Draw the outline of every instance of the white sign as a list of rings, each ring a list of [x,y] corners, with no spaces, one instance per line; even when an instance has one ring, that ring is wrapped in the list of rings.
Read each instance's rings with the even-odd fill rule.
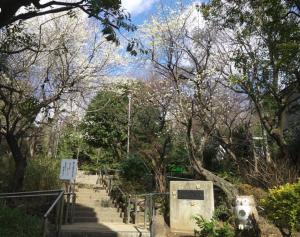
[[[72,182],[75,181],[77,170],[77,160],[75,159],[63,159],[61,162],[60,176],[59,176],[61,180],[68,180]]]

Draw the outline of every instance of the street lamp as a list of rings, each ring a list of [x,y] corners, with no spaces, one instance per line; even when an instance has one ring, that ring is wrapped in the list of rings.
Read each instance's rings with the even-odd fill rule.
[[[127,159],[129,159],[130,149],[130,134],[131,118],[131,100],[132,98],[131,91],[128,95],[128,126],[127,131],[128,129],[127,134]]]

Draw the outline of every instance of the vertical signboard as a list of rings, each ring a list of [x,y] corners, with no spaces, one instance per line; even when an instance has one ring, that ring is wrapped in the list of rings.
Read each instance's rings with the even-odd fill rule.
[[[77,160],[75,159],[63,159],[61,162],[60,176],[58,177],[62,180],[67,180],[71,182],[74,182],[76,177],[77,171]]]

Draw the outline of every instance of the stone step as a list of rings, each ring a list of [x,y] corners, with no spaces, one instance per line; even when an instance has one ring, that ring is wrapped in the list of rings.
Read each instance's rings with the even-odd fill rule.
[[[76,210],[83,210],[98,209],[108,209],[113,208],[111,209],[116,209],[113,205],[109,205],[105,204],[106,205],[101,205],[101,203],[88,203],[90,204],[86,204],[78,206],[75,207]]]
[[[107,193],[103,185],[97,183],[96,185],[98,177],[94,175],[87,175],[80,170],[77,181],[79,183],[76,187],[76,202],[74,216],[74,223],[71,225],[66,225],[62,227],[62,233],[61,237],[150,237],[149,231],[145,230],[141,231],[136,227],[132,225],[127,225],[123,223],[122,214],[118,212]]]
[[[119,217],[115,217],[117,218],[107,216],[105,217],[80,217],[74,216],[74,223],[98,223],[102,222],[117,223],[123,223],[123,219]]]
[[[98,198],[100,197],[105,198],[109,198],[109,194],[108,196],[107,193],[102,192],[90,193],[78,193],[80,192],[76,193],[76,198]]]
[[[108,197],[107,193],[104,191],[98,191],[96,192],[92,192],[88,193],[84,192],[79,192],[75,193],[78,194],[75,196],[80,197],[86,197],[90,196],[92,197],[99,196],[103,196]]]
[[[77,188],[76,191],[82,193],[107,193],[106,190],[106,188],[102,186],[96,185],[95,185],[90,188]]]
[[[98,222],[98,218],[96,217],[82,217],[74,216],[73,220],[75,223],[90,222],[96,222],[96,223]]]
[[[101,203],[102,201],[102,200],[98,198],[96,199],[80,198],[82,199],[76,199],[76,203],[78,204],[82,204],[97,203]]]
[[[98,208],[114,208],[114,209],[116,208],[114,204],[111,202],[103,201],[104,200],[100,201],[96,201],[82,202],[79,203],[78,201],[75,205],[76,210],[77,209],[81,209]]]
[[[86,195],[85,196],[83,195],[79,196],[78,194],[76,197],[76,201],[81,200],[94,200],[105,199],[110,200],[110,197],[106,195],[94,195],[90,196]]]
[[[117,209],[113,208],[101,207],[97,207],[93,209],[82,208],[80,209],[75,209],[75,214],[82,215],[84,215],[86,213],[102,213],[106,215],[114,214],[118,214]]]
[[[76,198],[76,203],[82,203],[97,202],[111,202],[111,200],[107,197],[99,197],[89,198],[79,197],[81,198]]]
[[[105,219],[105,217],[116,218],[120,218],[120,213],[115,212],[111,213],[110,211],[110,213],[106,212],[98,212],[90,211],[86,211],[84,212],[75,212],[74,215],[76,217],[96,217],[100,218],[104,217]]]
[[[107,192],[103,189],[98,189],[92,188],[94,189],[77,189],[77,191],[75,191],[81,195],[97,194],[106,194],[107,196]]]
[[[62,228],[62,233],[61,237],[150,237],[150,234],[148,230],[138,228],[132,225],[129,225],[121,223],[107,223],[105,222],[100,224],[98,223],[75,223],[72,225],[63,225]]]
[[[90,196],[88,195],[93,196],[97,196],[101,195],[104,196],[108,196],[107,192],[104,190],[100,190],[98,191],[89,191],[91,192],[83,191],[77,191],[77,196]]]
[[[109,206],[107,203],[103,204],[99,203],[88,203],[90,204],[85,204],[77,205],[75,206],[75,210],[81,211],[93,209],[105,210],[109,211],[107,210],[114,211],[112,210],[117,210],[117,209],[113,204],[109,204]]]
[[[101,199],[78,199],[80,200],[76,200],[76,203],[80,205],[80,204],[84,205],[89,204],[101,204],[101,202],[104,206],[106,204],[108,205],[112,204],[112,201],[111,200]]]

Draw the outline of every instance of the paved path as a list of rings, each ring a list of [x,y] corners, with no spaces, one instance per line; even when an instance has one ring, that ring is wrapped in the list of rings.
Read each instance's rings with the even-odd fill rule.
[[[98,177],[98,175],[86,175],[84,172],[84,171],[79,170],[77,173],[76,179],[76,183],[78,184],[89,185],[96,185]]]
[[[74,223],[70,225],[62,225],[62,237],[149,237],[150,235],[149,231],[144,229],[139,228],[131,224],[125,224],[121,215],[113,205],[105,190],[100,186],[96,184],[98,176],[94,175],[86,175],[82,172],[79,171],[76,182],[79,184],[76,190],[76,203],[74,217]]]
[[[142,237],[147,236],[145,237],[150,237],[150,233],[147,230],[139,229],[132,225],[117,223],[104,222],[102,223],[76,223],[72,225],[64,226],[63,227],[63,237],[137,237],[141,236]]]

